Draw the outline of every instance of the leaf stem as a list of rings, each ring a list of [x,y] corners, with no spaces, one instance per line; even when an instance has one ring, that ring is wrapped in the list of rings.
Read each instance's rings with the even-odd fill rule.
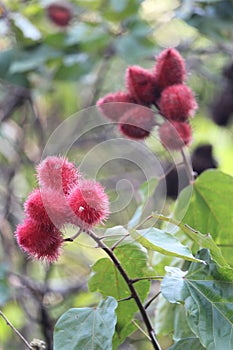
[[[154,218],[153,215],[150,215],[147,217],[141,222],[139,224],[135,226],[135,230],[136,229],[144,224],[148,221]]]
[[[143,277],[132,279],[131,278],[131,283],[135,283],[139,281],[146,280],[161,280],[165,277],[163,276],[149,276],[147,277]]]
[[[132,320],[132,323],[140,330],[142,334],[144,334],[145,337],[150,340],[150,338],[145,332],[137,323],[135,320]]]
[[[122,299],[118,299],[117,301],[119,304],[119,302],[131,300],[133,298],[131,294],[130,296]]]
[[[66,242],[72,242],[80,235],[82,231],[80,227],[79,230],[72,236],[64,239],[63,241]]]
[[[105,235],[98,238],[101,240],[105,240],[103,239],[107,238],[118,237],[116,236],[123,237],[121,236],[126,237],[130,236],[128,235],[130,234],[108,234],[110,235]]]
[[[129,236],[131,235],[128,234],[126,235],[125,235],[122,237],[115,243],[113,245],[111,248],[112,251],[125,239]]]
[[[187,173],[189,180],[190,185],[192,182],[193,184],[194,178],[194,174],[192,166],[183,148],[181,149],[181,153],[184,163]]]
[[[112,250],[102,241],[99,238],[93,231],[89,230],[87,233],[98,245],[98,246],[104,250],[111,259],[112,261],[127,284],[132,296],[136,303],[143,319],[147,329],[148,333],[150,339],[154,349],[157,350],[162,350],[158,342],[153,328],[149,318],[144,307],[136,290],[133,285],[132,281],[116,256]]]
[[[33,348],[27,341],[23,336],[14,326],[4,314],[0,309],[0,315],[5,321],[8,326],[14,331],[24,343],[27,347],[28,349],[33,350]]]
[[[148,301],[145,305],[146,306],[144,306],[146,310],[154,300],[158,298],[157,297],[161,294],[161,291],[160,291],[156,294],[150,299]]]

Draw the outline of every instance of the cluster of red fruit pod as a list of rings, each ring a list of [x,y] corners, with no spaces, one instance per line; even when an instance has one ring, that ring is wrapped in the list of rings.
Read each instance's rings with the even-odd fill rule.
[[[179,150],[185,145],[189,145],[192,139],[192,134],[189,122],[189,117],[193,116],[198,106],[191,89],[185,84],[186,74],[185,63],[182,57],[176,49],[170,48],[165,50],[158,56],[154,68],[150,71],[139,66],[129,66],[126,72],[126,84],[127,92],[120,91],[108,94],[97,101],[97,105],[103,115],[112,121],[118,123],[119,130],[127,137],[134,139],[143,139],[149,136],[155,125],[155,118],[153,110],[149,109],[154,105],[166,120],[159,128],[159,134],[162,144],[167,148],[171,150]],[[116,102],[113,106],[112,102]]]
[[[109,214],[109,201],[103,187],[97,182],[93,180],[88,180],[83,178],[73,163],[62,157],[50,156],[41,162],[37,167],[37,174],[38,182],[40,187],[32,191],[25,202],[24,207],[26,216],[23,223],[18,225],[15,233],[18,244],[24,250],[32,257],[39,259],[43,259],[52,262],[58,258],[64,241],[61,230],[64,225],[68,223],[78,226],[83,230],[87,230],[106,219]]]

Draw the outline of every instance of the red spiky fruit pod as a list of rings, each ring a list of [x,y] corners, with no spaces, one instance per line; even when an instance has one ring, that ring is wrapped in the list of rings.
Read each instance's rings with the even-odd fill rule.
[[[51,188],[57,191],[59,191],[67,195],[75,185],[77,185],[79,178],[79,173],[77,169],[73,163],[68,161],[66,158],[54,156],[49,156],[42,161],[37,167],[37,176],[39,184],[43,188]]]
[[[161,92],[165,88],[171,85],[177,84],[181,84],[184,82],[186,75],[185,63],[183,58],[177,50],[173,48],[169,48],[161,52],[157,59],[155,70],[155,75],[158,86]]]
[[[79,226],[83,229],[88,229],[98,224],[103,222],[108,217],[109,213],[109,203],[108,196],[105,194],[104,189],[99,183],[93,180],[82,180],[71,192],[68,198],[68,200],[70,207],[73,211],[76,216],[73,223]]]
[[[50,263],[56,261],[60,254],[61,247],[63,242],[63,238],[61,233],[53,224],[45,226],[38,222],[30,218],[26,218],[23,223],[18,225],[15,234],[17,241],[18,245],[32,257],[39,260],[44,260]]]
[[[142,105],[149,106],[155,103],[159,95],[158,89],[156,81],[155,76],[152,72],[139,66],[129,66],[126,72],[126,85],[131,96],[135,99],[137,103]]]
[[[125,113],[120,120],[119,123],[118,127],[120,132],[125,136],[132,139],[138,140],[143,139],[149,136],[155,124],[155,119],[153,111],[147,108],[140,106],[138,106],[134,108]]]
[[[103,115],[107,118],[112,121],[117,122],[127,110],[132,108],[131,104],[135,104],[136,102],[135,100],[129,93],[121,91],[119,91],[114,93],[110,93],[106,95],[102,98],[97,101],[97,106]]]
[[[180,150],[185,146],[191,145],[190,144],[192,140],[192,132],[191,127],[188,123],[184,122],[177,122],[175,121],[171,122],[167,121],[160,126],[159,130],[159,134],[160,140],[164,147],[168,149],[169,150]]]
[[[194,115],[195,111],[198,107],[198,106],[191,89],[184,84],[179,84],[177,85],[173,85],[168,87],[163,90],[160,99],[158,103],[160,110],[161,114],[165,117],[170,120],[177,121],[182,121],[180,122],[186,121],[189,117]]]
[[[51,188],[40,190],[42,189],[36,189],[30,193],[27,199],[24,204],[25,211],[26,215],[34,220],[39,222],[43,225],[48,227],[52,223],[57,227],[62,227],[65,223],[69,222],[72,215],[72,213],[68,205],[67,200],[64,194]]]

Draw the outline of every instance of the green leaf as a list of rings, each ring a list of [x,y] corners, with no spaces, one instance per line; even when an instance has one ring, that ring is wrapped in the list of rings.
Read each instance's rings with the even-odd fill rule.
[[[233,293],[232,295],[233,286],[232,280],[230,281],[222,274],[218,266],[211,259],[208,250],[202,248],[197,257],[208,262],[207,266],[196,263],[191,264],[189,270],[185,272],[177,268],[167,269],[169,273],[164,278],[161,285],[161,291],[164,297],[172,303],[184,303],[187,314],[187,318],[190,328],[199,339],[203,346],[208,350],[216,350],[221,348],[225,350],[231,350],[233,346]]]
[[[104,7],[103,7],[101,12],[104,18],[110,21],[114,21],[119,22],[122,20],[128,19],[131,16],[137,15],[139,7],[140,4],[142,0],[118,0],[118,4],[116,0],[112,0],[107,3],[108,5]]]
[[[25,38],[28,38],[34,41],[37,41],[41,39],[42,37],[42,36],[39,30],[25,17],[22,14],[18,13],[12,13],[11,15],[11,19],[13,20],[15,25],[23,34]]]
[[[171,305],[175,305],[174,321],[173,340],[177,342],[173,345],[175,349],[186,349],[188,350],[189,345],[191,349],[196,350],[204,350],[199,340],[194,334],[191,330],[188,323],[186,312],[184,305],[180,304],[169,304]]]
[[[8,73],[7,75],[6,73],[5,80],[8,82],[14,85],[23,86],[21,87],[29,88],[30,86],[30,84],[27,78],[24,74],[12,74]]]
[[[192,14],[191,18],[189,18],[187,22],[191,25],[197,28],[200,32],[208,37],[213,40],[218,41],[228,40],[231,38],[232,24],[233,10],[233,6],[232,2],[227,0],[217,1],[204,1],[204,0],[200,2],[204,3],[203,4],[200,10],[201,11],[200,15],[197,10]],[[214,3],[211,6],[210,2]],[[203,6],[205,9],[204,11]]]
[[[146,248],[156,251],[165,255],[178,257],[186,260],[200,262],[204,262],[195,258],[191,253],[188,247],[183,245],[172,235],[166,232],[156,228],[152,227],[147,229],[139,230],[131,229],[130,232],[131,236]]]
[[[207,349],[203,347],[200,342],[198,338],[194,337],[192,337],[188,338],[182,339],[177,342],[171,347],[170,346],[168,350],[203,350]]]
[[[115,329],[116,319],[115,310],[117,306],[116,299],[109,297],[105,300],[101,301],[99,305],[95,308],[74,308],[69,310],[59,318],[55,326],[54,335],[54,350],[87,350],[91,349],[100,350],[112,350],[112,340]]]
[[[64,57],[63,60],[62,64],[59,65],[55,74],[54,79],[61,80],[66,80],[75,81],[80,77],[90,71],[92,67],[92,63],[88,56],[85,54],[76,53],[78,54],[71,54]]]
[[[104,297],[110,295],[119,300],[130,297],[130,291],[126,283],[112,262],[107,258],[102,258],[95,263],[92,268],[93,274],[89,281],[89,289],[93,292],[100,292]],[[134,243],[132,244],[125,244],[116,248],[114,252],[130,278],[138,278],[148,276],[152,273],[147,268],[147,255],[138,244]],[[125,337],[133,331],[134,327],[129,326],[134,315],[138,309],[135,301],[131,299],[120,302],[116,311],[117,315],[117,322],[116,333],[114,337],[114,347],[124,341]],[[136,283],[135,287],[142,301],[144,301],[148,294],[150,285],[149,281],[143,280]]]
[[[190,238],[200,246],[203,248],[205,248],[209,249],[212,257],[219,266],[222,266],[223,271],[226,267],[227,274],[231,273],[232,275],[232,271],[229,268],[229,266],[224,258],[220,249],[216,244],[212,238],[210,234],[203,235],[202,233],[192,228],[188,225],[184,223],[178,221],[172,218],[164,216],[160,214],[152,213],[152,217],[153,217],[162,221],[169,222],[169,223],[178,227]]]
[[[127,1],[125,0],[110,0],[110,4],[114,12],[123,12],[125,9],[127,5]]]
[[[29,50],[30,49],[23,51],[18,51],[18,55],[17,59],[13,62],[12,63],[10,67],[10,72],[13,73],[18,73],[27,72],[36,69],[38,69],[40,65],[44,64],[48,61],[57,58],[61,56],[61,52],[53,48],[46,45],[39,45],[34,48]]]
[[[102,0],[79,0],[79,2],[78,2],[80,7],[82,8],[82,6],[85,10],[86,12],[86,9],[90,9],[91,11],[95,11],[99,8],[100,8],[102,4]]]
[[[95,53],[101,48],[106,48],[110,40],[110,38],[109,34],[104,27],[100,26],[89,25],[85,23],[80,23],[70,28],[65,42],[66,46],[81,45],[82,49],[82,52],[94,51]]]
[[[218,244],[233,244],[233,209],[231,211],[233,194],[233,177],[229,175],[225,174],[218,170],[208,170],[198,177],[193,186],[193,192],[189,207],[182,221],[204,234],[210,233],[214,240]],[[227,256],[228,260],[226,261],[232,261],[231,256]],[[182,200],[182,193],[180,200]]]
[[[154,325],[155,333],[158,335],[168,336],[172,334],[174,330],[174,318],[175,312],[177,305],[169,303],[160,293],[156,302],[156,308]]]
[[[9,70],[11,65],[14,60],[17,60],[18,56],[18,50],[10,49],[11,50],[7,50],[0,52],[0,78],[15,85],[21,85],[19,86],[29,87],[29,83],[25,74],[15,73],[11,73]]]
[[[129,21],[128,26],[128,27],[130,31],[133,35],[134,36],[138,38],[142,38],[142,39],[153,33],[153,30],[149,24],[145,21],[144,21],[140,18],[132,18],[132,21]]]
[[[8,70],[12,61],[13,61],[15,54],[15,50],[11,49],[7,50],[5,50],[0,52],[0,77],[3,78]]]
[[[118,330],[118,326],[116,326],[116,330],[115,334],[113,338],[113,350],[118,350],[120,345],[124,342],[126,338],[137,330],[137,327],[132,323],[127,323],[129,324],[124,324],[126,325],[119,329]]]
[[[58,32],[56,33],[52,33],[47,35],[44,40],[44,44],[48,44],[46,45],[50,46],[54,47],[58,49],[62,49],[66,47],[66,33],[62,32]]]
[[[77,25],[73,26],[69,29],[67,37],[65,41],[65,42],[67,46],[71,45],[70,46],[74,45],[79,44],[85,41],[86,37],[90,34],[90,28],[87,24],[83,23],[78,23]]]
[[[193,193],[188,210],[183,220],[186,223],[205,234],[210,233],[217,243],[229,243],[229,236],[233,236],[233,211],[228,209],[231,209],[233,194],[233,177],[229,175],[225,174],[218,170],[208,170],[198,177],[193,186]]]
[[[183,339],[190,338],[194,337],[194,335],[190,328],[188,324],[187,319],[186,313],[184,305],[180,304],[175,304],[175,308],[174,321],[174,330],[173,339],[176,341],[182,340]],[[170,304],[170,305],[174,305],[174,304]]]
[[[127,35],[118,37],[115,41],[115,47],[118,55],[122,57],[127,63],[131,64],[135,64],[135,62],[154,54],[154,43],[150,42],[148,38],[145,38],[142,40],[135,35],[135,37],[129,34]]]

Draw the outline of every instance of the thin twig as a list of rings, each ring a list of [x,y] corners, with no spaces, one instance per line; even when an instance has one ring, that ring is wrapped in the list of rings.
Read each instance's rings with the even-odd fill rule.
[[[139,281],[146,280],[160,280],[164,278],[164,276],[149,276],[147,277],[143,277],[139,278],[131,279],[131,283],[135,283]]]
[[[128,234],[126,235],[125,235],[115,243],[112,245],[111,250],[113,251],[123,240],[129,236],[129,234]]]
[[[91,230],[86,233],[98,244],[98,246],[104,250],[111,259],[121,275],[127,284],[132,296],[136,303],[143,319],[147,329],[149,336],[151,342],[155,350],[161,350],[161,348],[157,340],[154,329],[153,328],[149,318],[143,305],[140,298],[129,277],[127,273],[114,253],[103,241],[99,240],[99,237]]]
[[[124,235],[126,234],[108,234],[110,235],[106,235],[99,237],[100,240],[104,240],[106,238],[110,238],[120,236],[120,237],[124,236],[128,236],[130,234]]]
[[[144,224],[148,221],[152,219],[154,219],[153,215],[149,215],[149,216],[145,218],[142,222],[137,225],[136,225],[135,229],[136,229]]]
[[[157,299],[158,296],[160,295],[161,291],[160,291],[150,299],[148,301],[144,306],[145,309],[147,309],[154,300]]]
[[[181,151],[181,155],[182,155],[185,166],[189,180],[190,185],[194,180],[194,174],[192,166],[189,160],[188,161],[187,155],[182,147]]]
[[[31,346],[23,336],[13,325],[3,313],[0,309],[0,316],[4,319],[6,323],[18,336],[24,343],[27,347],[28,349],[33,350],[35,350]]]
[[[146,338],[150,340],[150,338],[142,328],[137,324],[135,320],[132,320],[132,322],[146,337]]]
[[[64,239],[63,242],[72,242],[80,235],[82,231],[80,227],[79,230],[72,236]]]
[[[131,294],[130,296],[125,298],[119,299],[117,300],[118,304],[119,302],[131,300],[133,298]]]

